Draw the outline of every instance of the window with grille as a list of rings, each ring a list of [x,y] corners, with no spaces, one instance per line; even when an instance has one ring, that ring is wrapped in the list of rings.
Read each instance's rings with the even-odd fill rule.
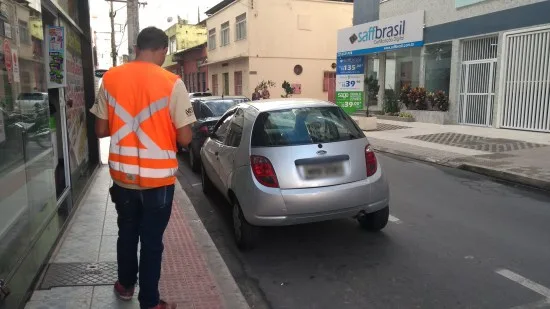
[[[329,71],[325,71],[327,72],[324,72],[323,83],[323,90],[324,92],[328,92],[330,88],[330,84],[331,82],[335,82],[336,76],[336,72]]]
[[[229,22],[226,22],[221,25],[221,46],[225,46],[229,44],[230,42],[230,35]]]
[[[246,26],[247,26],[246,17],[246,13],[245,13],[237,17],[236,18],[236,23],[235,27],[236,35],[236,41],[242,40],[246,39],[247,35],[247,31]]]
[[[209,50],[214,50],[216,47],[216,29],[214,28],[215,29],[210,29],[208,33],[208,46]]]
[[[218,95],[218,78],[217,74],[213,74],[215,75],[212,75],[212,94],[214,95]]]
[[[169,42],[169,54],[172,54],[176,52],[177,50],[177,43],[176,38],[175,36],[171,36]]]
[[[30,44],[31,42],[30,38],[28,25],[27,22],[26,22],[19,20],[19,34],[20,42],[26,44]]]
[[[242,71],[239,71],[234,73],[235,94],[236,95],[242,95]]]

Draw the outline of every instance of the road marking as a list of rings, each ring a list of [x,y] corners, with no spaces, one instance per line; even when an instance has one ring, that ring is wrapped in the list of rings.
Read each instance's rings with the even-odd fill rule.
[[[196,184],[191,184],[192,187],[194,187],[202,185],[202,183],[194,183]]]
[[[547,301],[550,298],[550,289],[539,284],[526,278],[507,269],[500,269],[495,272],[500,275],[517,283],[545,297]]]
[[[396,217],[392,215],[389,216],[389,221],[396,224],[401,224],[402,222],[401,220]]]
[[[513,309],[531,309],[548,308],[548,307],[550,304],[550,299],[543,299],[543,300],[532,303],[527,304],[514,307],[510,308]]]

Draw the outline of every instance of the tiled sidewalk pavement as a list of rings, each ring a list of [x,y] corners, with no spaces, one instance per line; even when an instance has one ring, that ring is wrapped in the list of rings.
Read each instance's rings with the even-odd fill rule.
[[[72,220],[38,285],[25,309],[65,309],[76,309],[139,308],[136,295],[131,302],[124,302],[117,299],[112,290],[112,282],[116,277],[116,242],[117,238],[116,211],[107,193],[111,182],[107,167],[101,167],[97,173],[94,182]],[[164,239],[165,248],[160,286],[162,299],[179,304],[177,309],[214,309],[223,308],[232,309],[249,308],[238,287],[197,215],[193,207],[181,187],[177,183],[172,215]]]
[[[480,127],[453,125],[438,125],[418,122],[406,123],[378,119],[379,130],[364,132],[376,150],[439,164],[473,171],[504,180],[516,182],[544,189],[550,190],[550,165],[546,162],[550,154],[550,134]]]

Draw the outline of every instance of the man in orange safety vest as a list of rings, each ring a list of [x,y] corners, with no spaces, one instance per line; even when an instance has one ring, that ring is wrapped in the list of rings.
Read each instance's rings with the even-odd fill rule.
[[[118,297],[124,300],[132,300],[138,273],[140,290],[138,298],[142,309],[156,309],[173,308],[160,299],[158,287],[160,276],[163,247],[162,239],[171,214],[178,163],[176,156],[177,143],[187,147],[192,137],[191,124],[196,121],[185,85],[179,77],[161,68],[167,54],[168,37],[162,30],[150,26],[140,32],[137,39],[136,60],[118,67],[112,68],[104,74],[102,83],[98,92],[98,99],[90,111],[96,116],[95,131],[99,138],[110,137],[109,164],[113,185],[110,189],[111,198],[117,210],[119,234],[117,244],[118,279],[113,288]],[[139,241],[141,244],[139,263],[137,253]]]

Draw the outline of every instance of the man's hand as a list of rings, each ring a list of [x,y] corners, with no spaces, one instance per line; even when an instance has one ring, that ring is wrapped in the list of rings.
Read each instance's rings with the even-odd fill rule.
[[[98,117],[96,117],[95,126],[95,131],[96,135],[98,138],[102,138],[109,137],[110,135],[109,128],[109,124],[108,120],[101,119]]]
[[[192,123],[181,128],[177,129],[177,141],[181,146],[186,147],[188,146],[192,139]]]

